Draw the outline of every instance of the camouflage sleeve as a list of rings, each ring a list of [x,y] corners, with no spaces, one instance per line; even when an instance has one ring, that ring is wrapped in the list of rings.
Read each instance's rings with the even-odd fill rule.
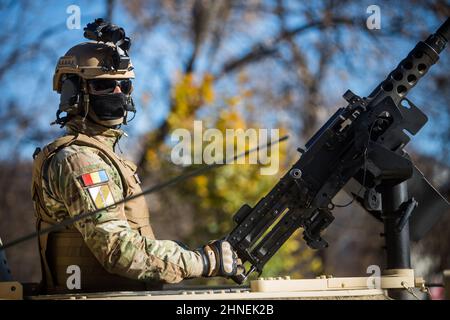
[[[125,215],[124,204],[102,211],[94,217],[79,221],[74,225],[84,238],[85,242],[97,259],[104,267],[109,272],[133,279],[148,280],[158,280],[169,283],[176,283],[185,278],[200,277],[203,270],[203,264],[200,255],[196,252],[185,249],[173,241],[152,239],[142,236],[130,227]],[[56,155],[49,168],[49,180],[54,194],[63,201],[70,216],[74,216],[103,207],[123,199],[122,184],[117,169],[95,150],[87,147],[72,146],[63,149]],[[89,178],[100,179],[101,183],[89,187]],[[95,173],[96,177],[88,174]]]

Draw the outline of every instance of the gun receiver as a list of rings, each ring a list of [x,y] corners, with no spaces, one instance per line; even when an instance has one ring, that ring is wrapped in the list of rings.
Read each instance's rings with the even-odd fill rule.
[[[300,158],[265,197],[260,200],[253,208],[247,205],[242,206],[235,215],[233,219],[237,225],[226,238],[231,244],[241,259],[251,265],[245,274],[234,279],[238,283],[244,282],[250,273],[257,271],[261,273],[265,264],[279,249],[298,228],[303,228],[303,238],[311,248],[320,249],[327,247],[327,242],[321,237],[321,233],[334,219],[331,212],[335,206],[332,200],[350,179],[354,178],[369,191],[373,191],[381,181],[400,182],[410,178],[413,173],[413,166],[409,157],[403,149],[410,139],[405,130],[414,136],[427,122],[427,116],[410,101],[406,98],[407,94],[438,60],[450,36],[450,18],[443,25],[423,42],[419,42],[407,56],[368,97],[362,98],[348,91],[343,96],[349,104],[344,108],[340,108],[307,143]]]

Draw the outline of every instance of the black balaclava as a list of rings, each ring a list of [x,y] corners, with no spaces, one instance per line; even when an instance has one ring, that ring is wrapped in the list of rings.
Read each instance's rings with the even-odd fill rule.
[[[90,94],[89,97],[90,106],[96,115],[100,120],[113,120],[122,118],[126,115],[126,111],[130,111],[135,112],[134,105],[130,96],[123,93],[111,93],[107,94],[98,95]]]

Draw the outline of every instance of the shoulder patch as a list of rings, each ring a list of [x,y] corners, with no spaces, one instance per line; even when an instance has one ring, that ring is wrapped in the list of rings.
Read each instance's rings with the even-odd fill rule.
[[[81,179],[85,188],[93,185],[104,183],[109,181],[108,175],[107,174],[105,170],[100,170],[98,171],[81,175]]]
[[[94,203],[96,208],[99,209],[109,206],[114,204],[114,199],[111,191],[108,185],[109,184],[102,184],[104,185],[95,186],[87,188],[92,200]]]

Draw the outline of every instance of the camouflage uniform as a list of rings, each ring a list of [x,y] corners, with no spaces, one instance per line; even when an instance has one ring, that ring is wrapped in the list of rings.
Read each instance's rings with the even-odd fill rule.
[[[98,261],[108,272],[132,279],[143,280],[156,280],[161,282],[174,283],[178,282],[185,278],[197,277],[201,276],[203,269],[202,258],[198,252],[185,249],[172,240],[155,240],[147,220],[148,229],[147,236],[142,235],[138,229],[132,227],[134,220],[127,211],[125,203],[104,211],[94,217],[76,222],[74,226],[81,235],[86,245]],[[42,201],[49,216],[50,224],[90,211],[107,206],[124,198],[123,183],[117,168],[113,164],[100,150],[91,147],[76,145],[70,145],[60,150],[51,158],[42,173]],[[113,150],[117,142],[123,134],[122,130],[108,129],[77,117],[67,123],[67,133],[72,135],[80,132],[95,139]],[[95,186],[105,188],[102,197],[93,198],[92,189],[83,184],[82,175],[104,170],[107,180]]]
[[[143,283],[176,283],[185,278],[221,276],[229,277],[237,274],[240,263],[230,244],[223,240],[213,241],[195,251],[191,251],[173,241],[155,239],[151,228],[147,205],[143,197],[137,197],[125,203],[108,209],[104,208],[141,192],[134,164],[121,158],[114,153],[114,146],[124,132],[112,128],[126,123],[128,113],[136,111],[131,94],[133,90],[131,79],[135,78],[134,69],[127,51],[131,44],[123,29],[98,18],[85,28],[85,37],[96,41],[81,43],[69,49],[58,61],[53,78],[53,90],[60,94],[60,102],[54,123],[67,126],[67,133],[34,154],[32,185],[31,191],[36,213],[36,226],[38,231],[52,226],[65,219],[96,210],[103,210],[94,216],[77,222],[71,227],[39,236],[39,245],[45,290],[55,292],[70,290],[68,270],[81,270],[81,291],[139,290]]]

